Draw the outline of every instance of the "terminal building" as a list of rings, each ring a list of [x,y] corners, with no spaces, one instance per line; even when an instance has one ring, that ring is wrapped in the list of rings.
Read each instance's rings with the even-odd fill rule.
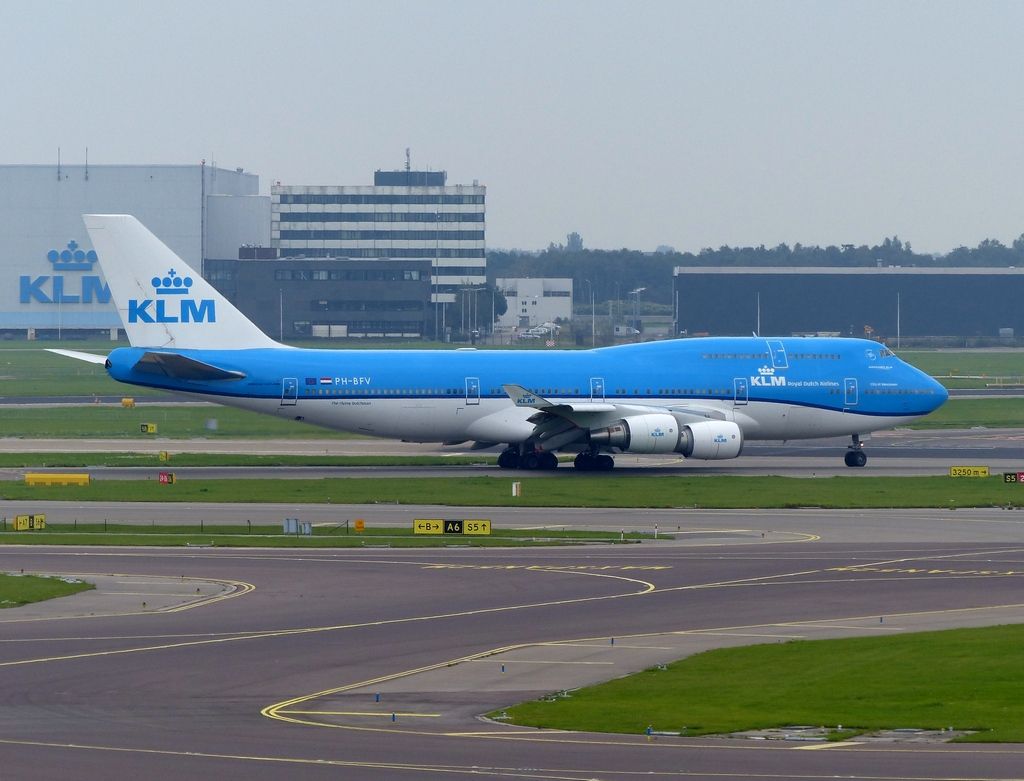
[[[573,314],[573,278],[497,278],[494,285],[506,297],[507,311],[498,318],[497,326],[504,330],[527,329],[549,323],[559,323],[571,321]]]
[[[405,170],[375,172],[373,186],[320,186],[276,185],[271,188],[271,246],[278,250],[281,258],[300,259],[429,260],[431,271],[431,300],[434,305],[454,303],[459,289],[486,284],[485,203],[486,188],[475,182],[471,185],[448,185],[446,172]]]
[[[447,305],[454,303],[460,291],[486,284],[485,227],[485,186],[447,184],[444,171],[376,171],[373,186],[274,186],[270,197],[259,195],[259,177],[240,169],[224,169],[203,163],[196,165],[0,165],[0,273],[8,279],[0,295],[0,336],[42,338],[106,335],[116,338],[120,324],[80,216],[85,213],[130,213],[227,296],[247,316],[274,338],[335,337],[419,338],[442,335]]]
[[[881,338],[894,345],[901,339],[953,339],[955,343],[1006,343],[1024,335],[1024,268],[935,268],[882,266],[850,268],[832,267],[676,267],[674,271],[674,313],[678,335],[836,335]]]
[[[116,339],[120,323],[80,215],[87,213],[132,213],[190,265],[200,270],[206,257],[236,257],[242,244],[270,244],[270,199],[259,195],[259,177],[240,169],[229,170],[210,165],[57,165],[0,165],[0,337],[64,338],[102,334]]]

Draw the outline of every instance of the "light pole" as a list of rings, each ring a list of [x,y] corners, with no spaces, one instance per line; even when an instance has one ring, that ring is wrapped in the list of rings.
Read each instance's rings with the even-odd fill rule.
[[[596,323],[595,304],[593,284],[589,279],[583,280],[586,282],[589,288],[590,296],[591,322],[591,337],[592,347],[596,346]]]
[[[638,304],[640,294],[646,290],[646,287],[639,287],[629,292],[629,295],[634,295],[634,313],[633,326],[639,336]]]

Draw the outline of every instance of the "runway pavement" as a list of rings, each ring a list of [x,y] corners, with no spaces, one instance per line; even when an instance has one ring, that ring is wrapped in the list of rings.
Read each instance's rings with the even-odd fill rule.
[[[618,547],[518,550],[482,549],[317,551],[0,548],[0,569],[141,577],[162,584],[190,579],[220,585],[222,591],[176,610],[152,610],[128,603],[102,615],[62,599],[23,617],[9,609],[0,615],[0,777],[16,779],[117,778],[303,778],[398,779],[478,777],[495,779],[786,778],[1020,778],[1024,767],[1024,745],[853,742],[848,744],[604,735],[527,730],[477,718],[514,702],[616,676],[694,651],[722,645],[997,623],[1024,620],[1024,514],[1011,511],[818,512],[679,512],[587,511],[586,523],[678,526],[677,541]],[[580,521],[579,510],[490,510],[501,524],[542,526]],[[421,508],[352,507],[341,512],[403,513]],[[145,517],[148,505],[125,510]]]

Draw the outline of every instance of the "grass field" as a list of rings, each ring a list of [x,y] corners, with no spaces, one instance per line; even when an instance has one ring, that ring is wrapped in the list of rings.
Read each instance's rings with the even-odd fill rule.
[[[172,485],[158,485],[155,470],[151,480],[101,480],[86,486],[49,486],[29,487],[18,481],[0,482],[0,498],[8,500],[124,501],[159,502],[251,502],[349,504],[426,504],[450,506],[725,508],[929,508],[1024,506],[1024,485],[1003,483],[1002,477],[955,479],[947,477],[884,477],[865,475],[807,479],[770,476],[760,477],[735,476],[655,477],[582,474],[566,479],[545,478],[521,479],[522,497],[511,496],[512,478],[492,477],[422,479],[380,478],[181,480]]]
[[[80,582],[69,582],[60,578],[19,575],[0,574],[0,608],[6,608],[38,602],[58,597],[65,596],[94,588],[91,584]]]
[[[958,387],[983,387],[995,377],[1024,377],[1024,351],[964,350],[966,351],[899,351],[900,357],[923,371],[934,376],[951,377],[967,375],[990,378]]]
[[[940,408],[928,416],[913,423],[911,429],[967,428],[982,426],[990,428],[1017,428],[1024,427],[1024,398],[995,398],[978,399],[950,399]]]
[[[215,406],[156,405],[128,408],[112,405],[88,405],[71,407],[0,407],[0,431],[6,437],[35,438],[136,438],[141,436],[141,423],[156,423],[157,437],[171,439],[207,438],[308,439],[348,439],[355,435],[332,431],[293,420],[281,419],[234,408]],[[209,425],[210,420],[216,421],[214,428]]]
[[[511,723],[540,727],[603,732],[641,733],[648,728],[694,735],[793,725],[841,726],[854,732],[891,728],[947,728],[980,730],[964,740],[1014,742],[1024,741],[1024,626],[1006,626],[891,636],[760,645],[702,653],[666,666],[573,692],[569,697],[523,703],[507,710]]]
[[[176,467],[236,466],[267,467],[296,467],[300,466],[323,467],[489,465],[496,464],[496,456],[479,454],[472,455],[380,456],[258,455],[236,454],[173,453],[165,463],[157,454],[131,453],[34,453],[0,453],[0,468],[60,468],[79,469],[93,467],[133,467],[172,470]]]
[[[322,548],[378,546],[399,547],[441,547],[453,545],[480,547],[512,547],[551,546],[592,543],[636,542],[652,535],[633,532],[621,535],[617,532],[561,530],[526,530],[494,529],[490,535],[423,535],[412,532],[411,521],[408,527],[378,527],[370,525],[358,533],[350,523],[316,524],[308,536],[282,534],[282,525],[168,525],[94,524],[47,524],[46,530],[25,532],[0,531],[0,544],[101,545],[124,546],[198,546],[231,547]]]

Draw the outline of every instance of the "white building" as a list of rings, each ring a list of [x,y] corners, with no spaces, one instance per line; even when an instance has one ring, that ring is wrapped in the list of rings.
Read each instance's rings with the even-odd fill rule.
[[[239,169],[229,170],[202,165],[0,165],[0,333],[36,335],[41,330],[64,337],[64,331],[109,329],[113,336],[121,322],[113,307],[80,215],[87,213],[132,213],[190,265],[201,271],[203,258],[216,257],[237,258],[241,244],[269,245],[270,201],[258,195],[259,177]]]
[[[497,278],[495,282],[497,289],[501,291],[505,297],[508,305],[506,313],[498,318],[497,326],[503,330],[526,329],[538,326],[548,322],[567,322],[571,320],[573,307],[573,280],[569,278]]]
[[[375,171],[373,186],[272,186],[271,241],[282,257],[428,259],[432,266],[432,299],[434,303],[453,303],[460,288],[486,284],[485,205],[486,187],[479,185],[446,185],[446,172],[402,171]]]

